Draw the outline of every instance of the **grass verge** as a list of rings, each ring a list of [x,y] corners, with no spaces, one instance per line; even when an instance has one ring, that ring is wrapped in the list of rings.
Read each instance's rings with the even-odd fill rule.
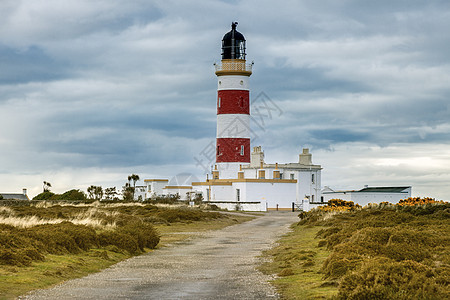
[[[315,238],[317,233],[324,227],[320,226],[293,226],[293,231],[289,233],[279,240],[279,245],[269,250],[264,252],[264,257],[269,260],[260,267],[260,271],[266,274],[276,274],[277,276],[272,282],[282,296],[287,299],[320,299],[332,297],[337,294],[337,283],[333,281],[324,281],[321,269],[323,264],[331,252],[324,247],[318,247],[319,240]]]

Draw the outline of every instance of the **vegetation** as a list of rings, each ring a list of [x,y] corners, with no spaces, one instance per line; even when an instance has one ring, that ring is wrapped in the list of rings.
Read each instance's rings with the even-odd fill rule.
[[[56,201],[84,201],[87,199],[85,193],[77,189],[74,189],[67,191],[62,194],[56,194],[48,190],[45,191],[37,195],[32,199],[35,200]]]
[[[332,202],[327,207],[300,214],[301,221],[293,227],[293,232],[282,239],[280,246],[268,252],[273,258],[273,262],[261,267],[266,273],[277,273],[280,277],[274,281],[286,298],[299,299],[323,297],[341,299],[448,299],[450,295],[449,283],[450,279],[450,204],[428,198],[408,198],[395,205],[385,203],[359,208],[348,203],[337,201],[347,207],[337,205],[332,209]],[[310,284],[304,285],[305,279]]]
[[[88,196],[89,194],[89,199],[92,200],[98,201],[102,200],[103,196],[103,189],[101,186],[97,186],[91,185],[91,186],[87,188]]]
[[[231,218],[223,214],[185,207],[179,208],[170,208],[138,203],[111,203],[107,204],[99,202],[74,204],[54,201],[49,202],[43,201],[36,205],[11,207],[0,207],[0,299],[13,298],[32,289],[42,288],[66,279],[82,276],[106,267],[128,257],[149,251],[161,245],[160,241],[165,245],[187,238],[195,231],[216,229],[248,220],[250,217],[237,217]]]

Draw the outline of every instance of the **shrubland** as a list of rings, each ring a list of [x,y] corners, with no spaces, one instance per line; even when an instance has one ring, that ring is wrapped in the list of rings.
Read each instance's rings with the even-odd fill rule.
[[[280,241],[280,246],[268,253],[274,260],[262,267],[266,272],[276,273],[280,276],[274,282],[287,298],[305,299],[319,297],[342,299],[450,299],[450,204],[430,198],[408,198],[395,205],[383,203],[362,208],[345,201],[332,201],[327,206],[299,214],[301,220],[293,226],[293,231]],[[301,281],[310,280],[308,285],[302,285]]]
[[[179,209],[163,208],[152,205],[138,204],[118,204],[102,205],[98,203],[91,205],[56,205],[43,202],[36,206],[0,207],[0,264],[19,265],[28,265],[34,260],[41,260],[45,258],[45,254],[53,254],[76,253],[94,248],[109,248],[113,247],[119,251],[125,251],[131,255],[142,253],[145,248],[152,249],[156,247],[159,241],[159,236],[154,228],[154,224],[169,224],[177,222],[187,222],[217,219],[225,216],[216,212],[207,212],[190,208]]]

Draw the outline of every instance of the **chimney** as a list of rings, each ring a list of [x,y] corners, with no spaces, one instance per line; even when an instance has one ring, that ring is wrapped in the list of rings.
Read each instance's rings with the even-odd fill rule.
[[[308,148],[304,148],[303,147],[302,152],[299,156],[299,163],[303,165],[312,165],[312,154],[310,153]]]
[[[261,149],[261,146],[256,146],[258,147],[253,147],[253,151],[251,154],[251,158],[250,167],[251,167],[255,168],[260,167],[261,162],[264,163],[264,153]]]

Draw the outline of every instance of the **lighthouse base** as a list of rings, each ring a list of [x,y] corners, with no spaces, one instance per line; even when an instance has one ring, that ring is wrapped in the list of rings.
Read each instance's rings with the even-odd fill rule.
[[[238,171],[239,173],[241,167],[247,166],[250,164],[249,163],[229,162],[221,162],[223,163],[218,163],[216,164],[219,172],[219,178],[222,179],[233,179],[238,178]]]

